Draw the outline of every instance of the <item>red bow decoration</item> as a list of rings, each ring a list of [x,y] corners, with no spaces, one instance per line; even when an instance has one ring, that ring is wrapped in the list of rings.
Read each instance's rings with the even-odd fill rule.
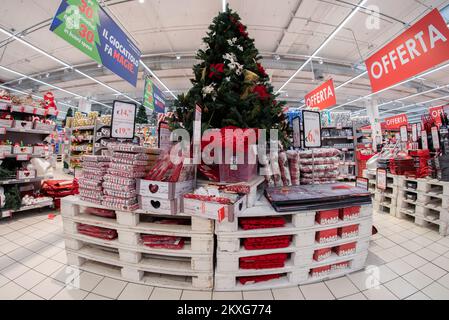
[[[259,63],[257,63],[258,72],[264,77],[268,76],[267,75],[266,71],[265,70],[261,64]]]
[[[267,91],[266,87],[262,85],[258,85],[253,89],[253,93],[257,93],[262,101],[263,100],[269,99],[270,95]]]
[[[211,64],[210,69],[209,78],[216,78],[221,79],[222,75],[224,72],[224,65],[223,63],[220,63],[216,64]]]

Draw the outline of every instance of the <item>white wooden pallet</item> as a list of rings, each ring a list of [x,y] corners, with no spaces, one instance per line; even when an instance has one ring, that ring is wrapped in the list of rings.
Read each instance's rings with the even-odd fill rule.
[[[426,193],[430,195],[439,196],[437,195],[444,196],[449,196],[449,182],[446,182],[434,179],[417,179],[418,183],[418,191]]]
[[[379,214],[388,214],[392,216],[396,216],[397,212],[396,208],[397,210],[396,204],[392,205],[391,203],[381,202],[374,201],[373,204],[373,211]]]
[[[408,217],[412,218],[414,223],[422,227],[428,227],[437,226],[439,231],[440,235],[444,237],[449,235],[449,226],[447,222],[444,222],[439,219],[433,220],[419,215],[411,210],[408,210],[404,208],[400,209],[398,209],[400,213],[400,218],[405,219]],[[419,211],[421,209],[415,209]],[[419,208],[418,205],[417,208]]]
[[[223,273],[216,271],[215,274],[215,290],[222,291],[245,291],[264,290],[302,285],[338,278],[343,276],[363,269],[367,258],[367,253],[362,253],[364,254],[354,256],[353,258],[344,260],[350,262],[349,268],[342,270],[335,270],[326,275],[311,277],[310,272],[311,268],[299,268],[292,271],[280,272],[278,271],[270,274],[282,274],[282,278],[256,283],[252,283],[243,285],[238,280],[240,275],[227,272]]]

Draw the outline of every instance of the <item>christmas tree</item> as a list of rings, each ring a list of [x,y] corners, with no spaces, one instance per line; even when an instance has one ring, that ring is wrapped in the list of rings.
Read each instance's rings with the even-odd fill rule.
[[[227,7],[226,11],[215,17],[204,40],[205,48],[198,50],[197,57],[201,62],[193,67],[195,79],[191,79],[193,86],[186,95],[180,95],[175,103],[175,114],[170,120],[173,129],[181,125],[192,133],[193,128],[194,112],[197,103],[202,109],[202,130],[232,126],[244,128],[278,129],[280,141],[288,145],[288,124],[283,113],[284,102],[277,101],[268,75],[260,63],[261,57],[254,44],[254,40],[249,37],[245,27],[240,21],[239,15]]]
[[[140,105],[138,111],[136,118],[136,123],[139,124],[148,124],[148,119],[146,111],[146,108],[142,105]]]

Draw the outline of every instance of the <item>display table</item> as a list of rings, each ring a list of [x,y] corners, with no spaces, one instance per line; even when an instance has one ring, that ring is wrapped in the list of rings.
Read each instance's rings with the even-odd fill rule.
[[[372,227],[372,206],[363,206],[358,215],[346,221],[339,219],[334,223],[325,225],[317,222],[318,211],[309,211],[282,213],[276,212],[263,196],[254,207],[247,209],[237,216],[233,222],[225,221],[221,222],[184,215],[157,215],[144,211],[124,212],[117,211],[114,219],[95,216],[84,213],[85,207],[108,209],[103,206],[80,201],[78,197],[72,196],[63,199],[61,206],[68,259],[68,264],[77,266],[84,270],[128,281],[163,287],[199,290],[240,291],[293,286],[335,278],[364,268],[367,256]],[[141,242],[142,234],[149,235],[180,236],[186,240],[183,249],[159,249],[146,247]],[[240,269],[240,262],[246,258],[275,255],[282,254],[286,259],[282,267],[269,269]],[[250,230],[242,230],[241,220],[250,217],[283,218],[286,223],[282,227]],[[249,239],[279,236],[290,239],[289,245],[278,248],[249,250],[243,244]],[[103,240],[78,233],[78,224],[84,224],[116,230],[119,238],[112,240]],[[161,224],[154,220],[161,218],[171,220],[184,219],[188,224],[182,225]],[[334,232],[335,236],[332,240],[325,243],[318,243],[319,237],[329,231]],[[327,258],[315,262],[314,257],[321,248],[328,251]],[[276,279],[258,282],[251,277],[262,279],[276,275]],[[217,239],[217,249],[214,253],[214,228]],[[349,228],[352,232],[342,235],[341,231]],[[242,285],[242,279],[248,279],[247,283]],[[348,245],[352,249],[344,250]],[[213,262],[216,256],[215,269]],[[352,227],[359,231],[355,232]]]

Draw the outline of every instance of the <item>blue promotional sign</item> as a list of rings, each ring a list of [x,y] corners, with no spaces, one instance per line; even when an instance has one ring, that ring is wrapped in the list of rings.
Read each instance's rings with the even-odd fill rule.
[[[165,113],[165,100],[163,97],[163,95],[159,88],[153,84],[153,92],[155,111],[158,113]]]
[[[150,78],[147,78],[145,82],[145,86],[143,98],[143,105],[147,108],[153,110],[158,113],[165,113],[165,100],[162,93],[158,87],[152,82]]]
[[[86,54],[98,63],[101,64],[125,80],[135,87],[137,83],[138,71],[141,53],[137,47],[128,37],[125,33],[104,10],[96,0],[63,0],[60,5],[51,25],[50,30],[72,45]]]

